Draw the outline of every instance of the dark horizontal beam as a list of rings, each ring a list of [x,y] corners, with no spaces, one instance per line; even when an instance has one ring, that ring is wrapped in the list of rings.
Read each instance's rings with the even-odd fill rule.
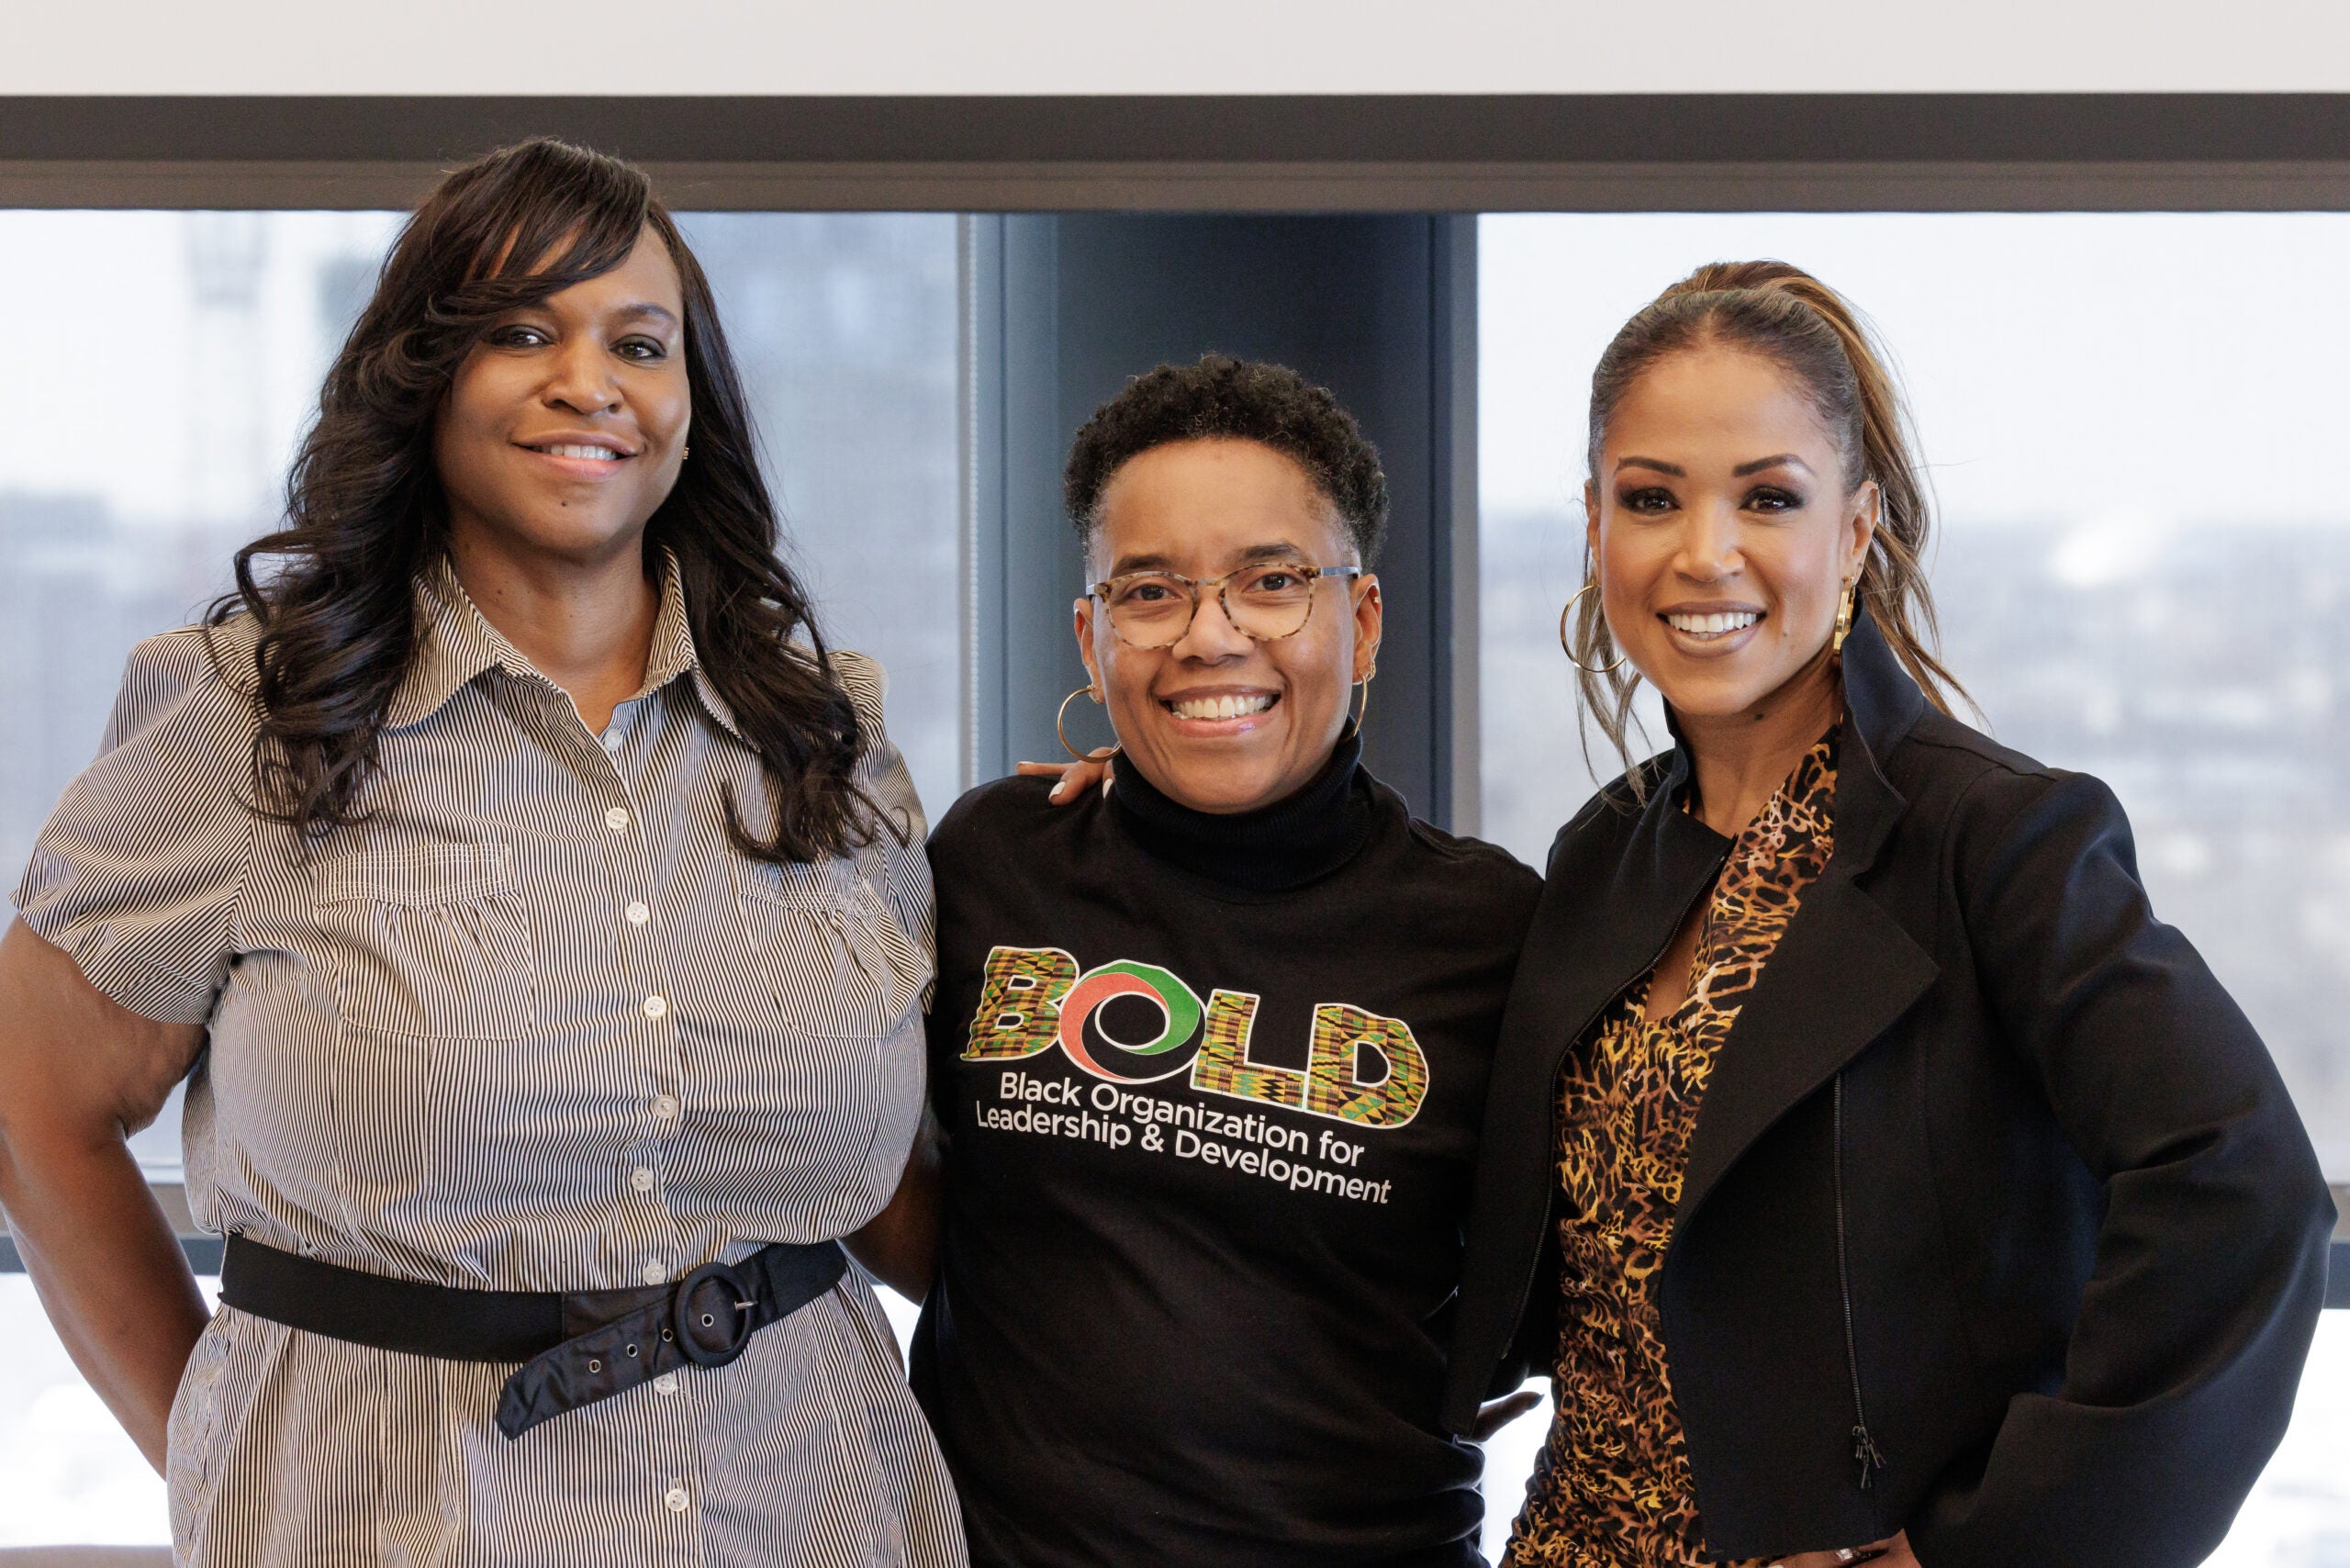
[[[643,162],[676,209],[1315,212],[2350,209],[2350,95],[1718,95],[1635,96],[688,98],[0,97],[0,207],[410,207],[453,163],[533,133],[559,134]]]
[[[2024,162],[2244,163],[2350,161],[2350,94],[1854,95],[610,97],[0,97],[0,161],[445,163],[533,134],[557,134],[650,163],[736,162],[980,164],[1544,164]]]
[[[673,210],[1342,213],[1739,211],[2059,211],[2350,210],[2350,160],[2333,162],[2051,163],[1306,164],[1246,163],[1037,164],[645,162],[658,190]],[[405,209],[414,207],[456,160],[439,162],[0,161],[0,207],[109,208]]]

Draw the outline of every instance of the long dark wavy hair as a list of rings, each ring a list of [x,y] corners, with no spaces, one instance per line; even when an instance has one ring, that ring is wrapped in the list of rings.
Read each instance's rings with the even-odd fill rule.
[[[497,151],[447,176],[407,223],[383,268],[375,292],[326,377],[318,412],[289,476],[285,524],[236,554],[236,590],[210,607],[208,625],[247,611],[257,621],[259,727],[252,767],[256,808],[312,841],[364,817],[359,797],[379,767],[377,739],[390,701],[413,666],[422,634],[412,583],[446,550],[447,504],[433,457],[433,421],[464,360],[498,318],[621,265],[647,227],[667,249],[681,280],[694,453],[646,527],[647,561],[673,554],[699,660],[760,759],[776,815],[772,837],[751,834],[733,796],[725,802],[731,834],[742,853],[769,862],[818,860],[868,843],[885,821],[853,777],[868,738],[822,644],[805,590],[778,558],[778,523],[757,465],[753,422],[704,273],[642,172],[614,159],[549,139]]]

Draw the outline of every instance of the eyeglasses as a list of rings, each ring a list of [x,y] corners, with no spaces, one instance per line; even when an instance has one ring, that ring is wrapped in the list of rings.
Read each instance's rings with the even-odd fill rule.
[[[1195,579],[1167,570],[1128,572],[1094,585],[1089,592],[1105,605],[1113,633],[1127,645],[1148,651],[1170,646],[1183,638],[1193,622],[1203,593],[1214,588],[1225,618],[1242,634],[1257,641],[1280,640],[1300,633],[1310,620],[1316,584],[1322,579],[1360,577],[1361,566],[1315,566],[1297,561],[1276,560],[1254,564],[1213,579]]]

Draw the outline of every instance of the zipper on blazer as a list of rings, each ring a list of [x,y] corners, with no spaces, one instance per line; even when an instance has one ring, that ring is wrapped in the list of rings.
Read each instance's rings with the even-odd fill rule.
[[[1832,1095],[1832,1160],[1838,1270],[1843,1317],[1843,1330],[1855,1420],[1852,1432],[1859,1488],[1864,1492],[1870,1489],[1873,1473],[1886,1465],[1869,1431],[1857,1355],[1853,1305],[1849,1271],[1842,1159],[1844,1074],[1840,1070],[1834,1079]]]

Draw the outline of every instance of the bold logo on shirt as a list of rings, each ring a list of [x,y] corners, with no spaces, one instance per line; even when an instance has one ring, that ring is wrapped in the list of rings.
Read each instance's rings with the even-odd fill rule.
[[[1058,948],[996,947],[990,954],[963,1059],[1018,1060],[1058,1047],[1079,1069],[1116,1084],[1157,1081],[1187,1071],[1195,1090],[1378,1128],[1402,1127],[1415,1117],[1429,1087],[1427,1058],[1406,1024],[1342,1002],[1315,1007],[1307,1066],[1302,1070],[1251,1060],[1250,1037],[1260,997],[1217,988],[1204,1003],[1183,980],[1165,969],[1129,960],[1110,961],[1080,975],[1075,958]],[[1162,1025],[1156,1036],[1132,1044],[1109,1036],[1098,1015],[1109,1002],[1130,996],[1157,1008]]]

